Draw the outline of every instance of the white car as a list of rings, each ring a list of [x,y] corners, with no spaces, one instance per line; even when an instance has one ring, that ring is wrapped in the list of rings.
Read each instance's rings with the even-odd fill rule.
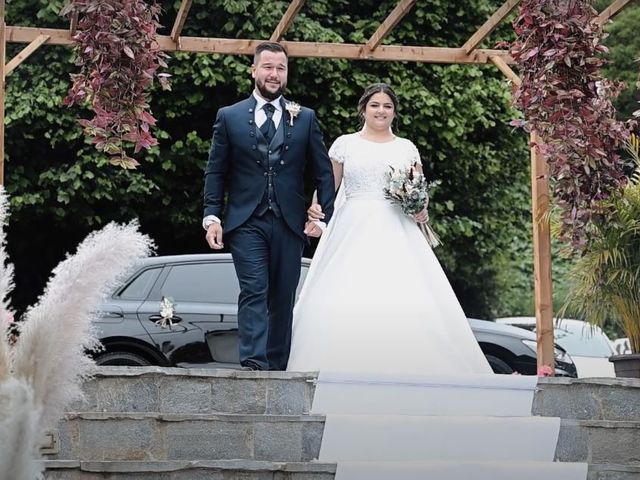
[[[581,320],[569,319],[554,319],[554,340],[567,351],[573,360],[577,369],[578,377],[615,377],[614,365],[608,361],[609,357],[616,354],[612,343],[601,328],[589,324]],[[535,331],[536,317],[508,317],[496,319],[497,323],[510,325]]]

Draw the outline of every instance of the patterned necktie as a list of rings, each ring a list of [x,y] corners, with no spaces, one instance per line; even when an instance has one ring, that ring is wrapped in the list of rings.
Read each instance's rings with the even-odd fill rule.
[[[261,125],[260,129],[266,139],[267,143],[270,143],[274,136],[276,131],[275,125],[273,121],[273,116],[275,111],[275,107],[272,103],[267,103],[262,107],[267,117],[266,121]]]

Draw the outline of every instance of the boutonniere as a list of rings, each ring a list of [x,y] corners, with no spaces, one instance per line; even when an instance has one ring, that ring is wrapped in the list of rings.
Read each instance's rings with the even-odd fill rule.
[[[297,117],[301,110],[301,105],[295,102],[287,101],[285,104],[285,109],[288,111],[289,115],[289,122],[290,126],[293,126],[293,122],[296,117]]]

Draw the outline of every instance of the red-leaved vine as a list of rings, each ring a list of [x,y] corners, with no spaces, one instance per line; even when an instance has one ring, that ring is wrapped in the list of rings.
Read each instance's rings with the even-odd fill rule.
[[[624,163],[618,153],[629,134],[632,123],[624,123],[616,120],[611,100],[618,95],[624,85],[604,80],[599,70],[605,61],[601,56],[609,50],[600,43],[604,34],[589,0],[524,0],[521,4],[519,14],[513,25],[518,38],[511,46],[511,53],[519,69],[523,84],[516,92],[513,103],[524,112],[525,120],[512,123],[539,134],[541,141],[536,147],[548,160],[555,201],[561,212],[560,238],[579,251],[584,249],[589,239],[590,223],[599,210],[600,201],[607,198],[625,184]]]
[[[72,85],[64,101],[64,105],[88,104],[94,113],[93,119],[78,120],[97,149],[111,156],[111,163],[126,168],[135,168],[139,163],[125,152],[133,144],[134,154],[158,144],[157,140],[149,130],[157,121],[151,114],[148,102],[149,90],[156,77],[164,89],[169,89],[168,74],[158,72],[160,67],[167,67],[165,60],[168,56],[161,51],[156,41],[156,32],[159,27],[160,6],[153,0],[149,3],[142,0],[73,0],[62,10],[61,15],[70,16],[77,12],[79,16],[77,32],[73,38],[77,42],[75,64],[80,67],[80,73],[71,75]]]

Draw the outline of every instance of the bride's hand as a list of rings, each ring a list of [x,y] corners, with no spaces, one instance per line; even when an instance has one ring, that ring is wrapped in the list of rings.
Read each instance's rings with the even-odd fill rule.
[[[320,205],[316,203],[311,205],[307,211],[309,221],[314,221],[323,220],[325,216]]]
[[[429,218],[428,212],[426,208],[420,212],[416,214],[413,216],[416,222],[422,224],[428,222]]]
[[[321,236],[323,232],[322,233],[322,228],[314,222],[312,221],[308,221],[305,225],[304,234],[310,237],[314,237],[317,238]]]

